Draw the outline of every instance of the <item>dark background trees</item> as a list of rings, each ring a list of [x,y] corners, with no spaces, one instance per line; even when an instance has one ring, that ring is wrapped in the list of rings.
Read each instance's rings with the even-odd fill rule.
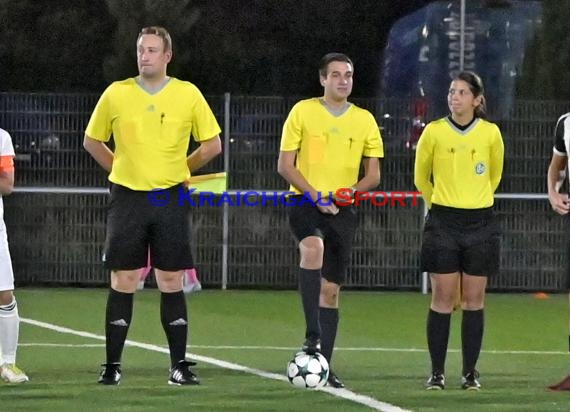
[[[159,24],[168,28],[173,37],[175,57],[169,68],[169,74],[192,81],[208,94],[224,93],[267,95],[311,95],[321,92],[316,77],[318,59],[328,51],[343,51],[354,59],[356,71],[355,96],[374,96],[378,94],[383,50],[391,25],[399,18],[427,4],[429,0],[84,0],[0,0],[0,91],[99,92],[111,81],[136,74],[135,41],[138,30],[145,25]],[[527,56],[517,88],[519,96],[531,98],[570,99],[570,83],[568,75],[570,64],[570,44],[567,33],[570,16],[570,0],[544,0],[544,24]]]
[[[304,95],[318,92],[317,67],[318,59],[328,51],[341,51],[350,55],[355,62],[357,79],[354,95],[373,96],[377,91],[382,50],[391,25],[397,18],[426,4],[428,0],[344,0],[73,0],[0,0],[0,77],[3,91],[50,91],[54,92],[87,91],[100,92],[110,81],[136,74],[135,43],[137,32],[144,25],[159,24],[168,28],[173,37],[175,57],[169,69],[170,74],[196,82],[206,93],[231,92],[237,94],[281,95]]]
[[[101,2],[85,0],[39,0],[0,0],[0,82],[2,91],[20,90],[25,91],[79,91],[101,89],[105,83],[102,70],[102,59],[111,49],[110,42],[115,28],[107,10]]]
[[[522,97],[561,100],[570,100],[570,38],[569,34],[570,20],[570,0],[544,0],[543,5],[543,21],[542,28],[535,37],[533,46],[528,48],[522,75],[518,84],[518,95]]]

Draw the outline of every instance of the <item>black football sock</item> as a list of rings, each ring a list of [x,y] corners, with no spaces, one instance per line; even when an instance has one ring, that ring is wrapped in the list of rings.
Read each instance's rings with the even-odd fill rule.
[[[326,308],[320,307],[321,342],[321,352],[326,358],[330,365],[332,358],[339,320],[339,312],[338,308]]]
[[[432,372],[437,373],[444,373],[445,369],[445,363],[447,351],[450,327],[451,314],[444,313],[440,313],[430,309],[428,314],[427,325],[427,337],[432,366]]]
[[[306,338],[320,338],[321,333],[319,319],[319,302],[321,283],[321,270],[319,269],[313,270],[300,268],[299,275],[299,279],[300,291],[305,318],[306,324]]]
[[[161,293],[161,304],[160,308],[161,318],[161,322],[166,335],[170,351],[171,364],[173,367],[179,362],[185,359],[188,330],[187,311],[185,297],[183,291],[171,293]]]
[[[473,311],[467,310],[463,310],[462,325],[462,343],[463,365],[463,375],[474,371],[481,350],[484,327],[484,311],[482,309]]]
[[[106,363],[120,363],[124,345],[131,322],[133,306],[133,298],[134,294],[130,293],[125,293],[119,292],[113,289],[110,289],[107,301],[106,312],[105,330],[106,338]]]

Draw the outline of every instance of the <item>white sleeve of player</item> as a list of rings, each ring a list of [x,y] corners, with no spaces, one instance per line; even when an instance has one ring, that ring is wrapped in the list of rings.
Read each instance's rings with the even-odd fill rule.
[[[0,129],[0,156],[15,156],[14,148],[10,134],[6,131],[2,129]]]

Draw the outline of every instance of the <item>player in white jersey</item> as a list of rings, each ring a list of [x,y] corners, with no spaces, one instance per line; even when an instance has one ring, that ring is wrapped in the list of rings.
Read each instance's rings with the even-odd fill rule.
[[[570,226],[570,202],[568,190],[562,187],[567,174],[567,170],[570,165],[570,113],[566,113],[559,118],[556,124],[555,131],[555,140],[550,164],[548,169],[547,178],[548,195],[549,201],[553,210],[560,215],[565,216],[564,221],[566,235],[564,252],[566,256],[565,280],[564,281],[566,290],[570,293],[570,236],[569,232]],[[560,391],[570,391],[570,374],[560,382],[548,387],[549,390]]]
[[[549,200],[554,211],[561,215],[569,214],[570,209],[570,204],[568,192],[561,192],[561,187],[566,175],[566,170],[569,164],[568,154],[570,151],[570,113],[566,113],[558,119],[555,130],[555,141],[550,165],[548,171],[547,179]]]
[[[2,379],[10,383],[21,383],[29,380],[26,374],[15,365],[19,331],[19,317],[17,304],[13,293],[14,287],[14,277],[8,245],[6,226],[3,217],[3,204],[2,197],[11,193],[14,185],[14,160],[15,154],[10,135],[4,130],[0,128],[0,351],[0,375]]]

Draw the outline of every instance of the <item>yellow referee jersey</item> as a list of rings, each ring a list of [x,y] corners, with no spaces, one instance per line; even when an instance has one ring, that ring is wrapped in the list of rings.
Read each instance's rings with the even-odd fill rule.
[[[504,152],[503,140],[499,128],[494,123],[478,118],[464,131],[460,130],[447,117],[429,123],[420,137],[416,151],[414,178],[415,185],[431,208],[432,203],[444,206],[466,209],[474,209],[490,207],[494,202],[494,194],[500,182],[503,170]]]
[[[298,102],[291,110],[283,128],[280,151],[298,151],[296,159],[296,167],[308,182],[318,191],[322,193],[334,192],[338,189],[352,187],[357,181],[362,157],[373,157],[380,158],[384,156],[383,145],[378,125],[371,113],[352,104],[348,108],[345,112],[337,116],[332,114],[318,97]],[[296,193],[301,192],[291,185],[290,190]]]
[[[101,96],[96,106],[86,129],[86,136],[104,142],[108,142],[112,134],[115,142],[114,159],[109,180],[133,190],[148,191],[157,188],[169,188],[184,181],[191,176],[186,161],[190,135],[197,141],[209,140],[220,133],[220,128],[210,108],[198,88],[191,83],[171,77],[162,89],[154,93],[148,93],[133,77],[125,80],[112,83]]]

